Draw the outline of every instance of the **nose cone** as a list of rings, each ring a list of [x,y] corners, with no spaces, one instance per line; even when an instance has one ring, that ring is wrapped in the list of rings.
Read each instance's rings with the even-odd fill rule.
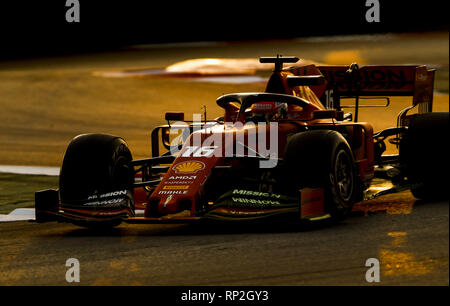
[[[166,197],[161,198],[161,199],[158,204],[158,212],[161,214],[173,214],[179,212],[179,201],[175,200],[177,199],[172,196],[174,195],[169,195]]]

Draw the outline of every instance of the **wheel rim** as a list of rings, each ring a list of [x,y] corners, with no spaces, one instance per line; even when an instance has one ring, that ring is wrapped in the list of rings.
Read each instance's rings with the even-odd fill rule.
[[[351,161],[348,155],[345,151],[341,150],[338,154],[336,159],[335,168],[335,174],[337,190],[342,200],[347,201],[351,199],[353,192],[353,174]]]

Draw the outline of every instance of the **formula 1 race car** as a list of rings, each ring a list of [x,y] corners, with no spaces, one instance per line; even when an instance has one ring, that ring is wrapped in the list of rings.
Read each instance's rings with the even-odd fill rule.
[[[418,65],[392,66],[324,66],[308,65],[283,68],[283,63],[297,63],[298,57],[260,57],[260,63],[274,63],[274,70],[268,81],[265,92],[235,93],[220,96],[216,103],[225,111],[222,118],[185,121],[183,113],[171,112],[164,114],[168,124],[156,127],[151,134],[152,158],[134,160],[125,141],[119,137],[101,134],[85,134],[75,137],[70,143],[65,154],[59,177],[59,190],[43,190],[35,193],[36,222],[58,221],[91,227],[111,227],[122,223],[182,223],[200,220],[251,220],[285,218],[302,222],[312,222],[320,220],[341,220],[347,216],[355,203],[390,193],[409,190],[419,199],[448,198],[448,147],[442,144],[448,129],[449,113],[432,113],[434,71]],[[390,104],[390,96],[412,97],[412,105],[398,114],[397,126],[374,133],[371,123],[357,121],[360,107],[373,107],[381,105],[361,105],[362,99],[384,99],[386,107]],[[398,154],[385,154],[387,140],[398,149]],[[354,108],[353,113],[344,113],[343,108]],[[351,99],[354,105],[340,103]]]

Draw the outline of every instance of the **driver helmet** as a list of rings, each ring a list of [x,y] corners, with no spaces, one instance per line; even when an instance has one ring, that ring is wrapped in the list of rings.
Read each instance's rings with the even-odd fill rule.
[[[286,118],[287,110],[288,108],[287,103],[277,102],[260,102],[253,104],[251,107],[251,112],[256,115],[263,115],[268,119]]]

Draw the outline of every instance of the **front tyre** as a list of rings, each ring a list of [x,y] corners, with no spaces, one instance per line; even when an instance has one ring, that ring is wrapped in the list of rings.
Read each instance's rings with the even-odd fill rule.
[[[325,210],[336,220],[341,220],[345,218],[351,210],[354,203],[360,200],[361,194],[359,180],[353,155],[348,143],[340,133],[332,130],[314,130],[299,133],[293,136],[287,144],[284,157],[288,181],[287,182],[290,190],[296,193],[303,188],[323,188],[325,193]]]
[[[124,140],[119,137],[101,134],[85,134],[73,138],[66,151],[60,173],[59,184],[59,189],[61,201],[61,207],[67,215],[73,216],[74,224],[95,228],[112,227],[119,225],[121,221],[134,213],[133,188],[134,173],[131,164],[132,156]]]

